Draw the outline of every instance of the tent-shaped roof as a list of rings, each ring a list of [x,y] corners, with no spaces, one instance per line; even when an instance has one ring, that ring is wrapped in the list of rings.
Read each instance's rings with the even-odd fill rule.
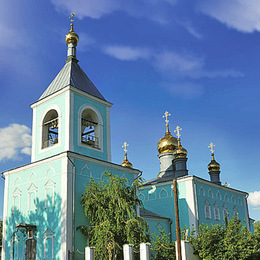
[[[84,72],[78,64],[74,59],[70,59],[72,60],[67,61],[63,68],[61,70],[49,86],[44,92],[39,99],[40,100],[51,95],[52,94],[70,85],[91,95],[106,101],[102,94],[99,91]]]

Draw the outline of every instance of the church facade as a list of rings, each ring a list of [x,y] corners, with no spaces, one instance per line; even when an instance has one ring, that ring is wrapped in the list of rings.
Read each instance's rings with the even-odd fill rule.
[[[130,185],[142,172],[132,168],[132,164],[128,161],[125,149],[125,161],[120,165],[111,163],[110,123],[110,108],[112,104],[105,99],[80,67],[76,55],[76,48],[79,38],[73,29],[73,19],[70,32],[66,35],[67,51],[67,60],[64,66],[49,86],[35,103],[31,105],[33,112],[32,139],[32,152],[31,163],[8,171],[4,172],[5,180],[2,259],[70,259],[73,252],[83,251],[88,242],[77,227],[88,223],[81,205],[81,197],[89,180],[93,178],[98,181],[104,179],[103,174],[107,171],[128,179]],[[148,223],[152,233],[165,228],[166,234],[170,233],[172,241],[176,240],[175,233],[175,222],[173,184],[173,179],[177,179],[180,222],[182,228],[187,227],[198,231],[198,226],[202,223],[213,224],[223,222],[226,217],[238,213],[239,218],[244,219],[249,230],[251,227],[247,204],[247,193],[233,189],[221,184],[219,176],[220,172],[220,165],[215,161],[212,149],[212,159],[209,166],[210,181],[202,179],[196,176],[189,175],[186,165],[187,159],[187,152],[180,142],[180,128],[176,129],[178,139],[172,136],[169,129],[168,113],[165,113],[166,123],[166,134],[158,143],[158,148],[160,164],[160,172],[156,178],[145,182],[139,192],[139,197],[143,202],[143,208],[138,209],[140,214]],[[75,254],[73,259],[84,259],[83,255]]]

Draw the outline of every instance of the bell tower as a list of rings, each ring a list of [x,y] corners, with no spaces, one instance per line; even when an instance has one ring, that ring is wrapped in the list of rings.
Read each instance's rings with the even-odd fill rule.
[[[75,152],[84,155],[107,161],[111,161],[110,128],[110,108],[112,104],[106,100],[84,72],[78,64],[78,60],[76,56],[76,48],[80,37],[74,32],[74,12],[71,17],[70,31],[65,38],[67,46],[67,59],[64,66],[55,78],[37,101],[31,105],[33,112],[33,125],[32,130],[33,134],[32,143],[32,162],[36,161],[67,151]]]

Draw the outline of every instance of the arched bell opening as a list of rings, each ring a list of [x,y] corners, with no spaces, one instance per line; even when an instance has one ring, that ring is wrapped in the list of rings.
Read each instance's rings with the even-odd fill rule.
[[[53,110],[48,111],[43,120],[42,128],[43,126],[42,133],[42,148],[46,148],[54,145],[58,143],[59,139],[59,119],[58,114],[56,110],[52,109]]]
[[[99,122],[98,117],[94,111],[90,109],[86,109],[82,112],[81,117],[81,142],[84,144],[91,146],[95,148],[100,148],[99,142],[100,142],[99,138],[100,134],[100,126]]]

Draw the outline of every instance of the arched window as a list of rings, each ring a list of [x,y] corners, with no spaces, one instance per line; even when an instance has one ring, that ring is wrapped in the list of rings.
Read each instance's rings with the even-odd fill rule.
[[[208,197],[213,198],[213,194],[210,188],[208,192]]]
[[[208,201],[207,199],[205,202],[205,218],[210,219],[211,219],[211,207],[209,202]]]
[[[217,202],[215,202],[214,207],[214,212],[215,220],[220,220],[220,215],[219,206]]]
[[[19,235],[18,237],[17,232],[14,232],[12,236],[11,237],[11,258],[9,259],[15,259],[13,260],[17,259],[18,260],[19,258]]]
[[[88,108],[84,110],[83,111],[81,115],[81,143],[91,146],[95,148],[100,148],[100,125],[99,120],[97,115],[92,109]]]
[[[233,215],[237,215],[238,213],[238,211],[235,205],[233,208]]]
[[[223,209],[223,218],[225,221],[226,217],[227,219],[229,214],[228,211],[226,205],[227,204],[223,204],[222,211]]]
[[[54,237],[55,233],[53,232],[48,228],[45,232],[44,235],[44,259],[54,259]]]
[[[221,200],[221,195],[219,191],[218,191],[216,195],[217,199],[220,200]]]
[[[32,183],[28,189],[28,212],[31,211],[36,211],[37,209],[37,187]]]
[[[47,112],[47,113],[44,117],[42,124],[42,148],[44,148],[49,147],[58,143],[59,139],[59,119],[57,111],[53,109]]]
[[[199,193],[201,196],[205,196],[205,192],[203,188],[204,187],[200,187]]]
[[[19,212],[20,212],[21,204],[21,192],[17,187],[13,193],[13,198],[12,213]]]

